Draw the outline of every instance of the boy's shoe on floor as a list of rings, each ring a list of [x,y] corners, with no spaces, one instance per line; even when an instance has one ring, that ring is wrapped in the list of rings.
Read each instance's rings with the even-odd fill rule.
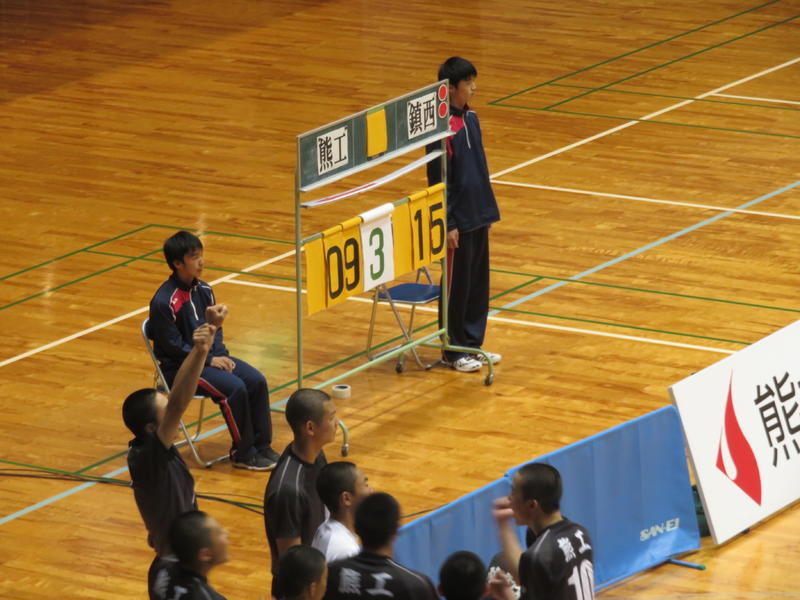
[[[462,372],[472,372],[480,370],[483,364],[473,356],[465,355],[451,362],[446,360],[444,362],[453,369]]]

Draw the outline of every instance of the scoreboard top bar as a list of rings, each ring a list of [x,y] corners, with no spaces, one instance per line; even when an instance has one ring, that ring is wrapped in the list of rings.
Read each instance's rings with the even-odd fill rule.
[[[449,97],[447,81],[442,80],[376,106],[307,132],[297,136],[297,152],[298,180],[300,191],[309,191],[404,154],[450,135],[449,128]]]

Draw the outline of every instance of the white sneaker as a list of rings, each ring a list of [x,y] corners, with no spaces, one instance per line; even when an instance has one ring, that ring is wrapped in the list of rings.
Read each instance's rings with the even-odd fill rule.
[[[488,361],[493,365],[499,364],[502,359],[502,355],[500,354],[487,351],[484,351],[488,357]],[[473,357],[483,365],[487,365],[487,359],[481,354],[477,354]]]
[[[465,355],[452,362],[447,362],[448,366],[460,372],[472,372],[480,370],[482,366],[482,363],[472,356]]]

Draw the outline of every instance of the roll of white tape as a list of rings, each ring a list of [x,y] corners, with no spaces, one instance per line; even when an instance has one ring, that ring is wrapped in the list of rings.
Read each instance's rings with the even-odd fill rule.
[[[351,397],[351,386],[344,384],[337,384],[332,387],[332,397],[338,399],[346,399]]]

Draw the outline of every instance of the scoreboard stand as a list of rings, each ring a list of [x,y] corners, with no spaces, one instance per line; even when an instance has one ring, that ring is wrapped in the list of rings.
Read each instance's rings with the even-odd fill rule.
[[[446,138],[453,134],[449,128],[449,96],[447,82],[443,80],[297,136],[297,165],[295,179],[296,312],[297,318],[297,386],[303,387],[303,301],[301,252],[305,252],[307,265],[307,315],[338,305],[351,296],[382,286],[400,276],[439,261],[442,266],[441,296],[443,325],[434,332],[414,339],[404,336],[406,342],[314,387],[318,389],[337,383],[356,373],[421,346],[483,354],[490,370],[483,383],[490,386],[494,377],[493,365],[482,350],[450,345],[447,336],[446,197],[445,183],[441,183],[394,202],[381,205],[310,237],[302,238],[302,211],[371,191],[446,155]],[[302,202],[302,195],[438,142],[439,148],[376,180],[329,196]],[[345,423],[339,421],[344,440],[341,454],[346,455],[349,449],[349,436]],[[446,160],[441,160],[441,182],[447,182]]]

